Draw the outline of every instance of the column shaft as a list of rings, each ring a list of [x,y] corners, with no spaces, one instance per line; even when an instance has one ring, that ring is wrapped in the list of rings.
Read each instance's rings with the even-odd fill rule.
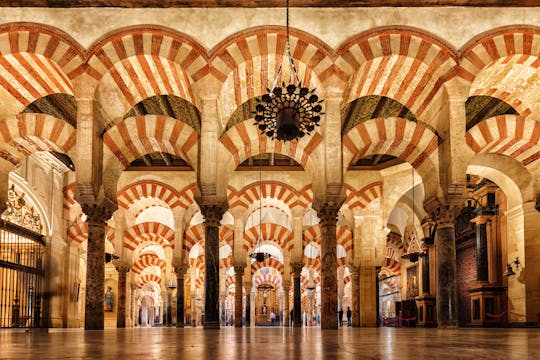
[[[294,296],[293,305],[293,327],[302,327],[301,310],[301,278],[302,264],[291,264],[292,269],[293,285],[293,298]]]
[[[455,235],[455,231],[453,225],[443,224],[447,226],[443,226],[439,225],[437,232],[437,302],[437,318],[439,327],[457,327],[458,323],[457,310],[457,281]]]
[[[130,268],[126,266],[117,266],[118,274],[118,287],[117,310],[117,328],[126,328],[126,288],[127,274]]]
[[[243,272],[244,270],[242,266],[234,266],[235,274],[235,310],[234,308],[235,316],[234,323],[235,327],[242,327],[242,318],[243,308],[242,304],[243,296]]]
[[[290,313],[289,304],[289,299],[290,285],[288,286],[283,286],[284,294],[283,317],[283,326],[285,327],[289,327],[290,317],[289,311]]]
[[[337,268],[336,237],[337,213],[339,209],[338,205],[330,202],[322,205],[318,210],[318,215],[321,219],[322,232],[321,245],[321,328],[326,329],[338,329],[337,313],[338,309],[338,301]]]
[[[477,239],[476,258],[477,281],[486,282],[488,281],[488,260],[487,235],[486,222],[476,223],[476,241]]]
[[[184,299],[185,295],[184,282],[184,273],[179,273],[177,269],[177,295],[176,293],[177,301],[176,323],[176,327],[180,328],[184,327]]]
[[[360,303],[359,280],[359,269],[356,267],[351,267],[351,280],[352,314],[352,327],[360,327]]]
[[[429,294],[430,292],[430,266],[429,251],[427,251],[421,256],[421,260],[422,282],[422,294]]]

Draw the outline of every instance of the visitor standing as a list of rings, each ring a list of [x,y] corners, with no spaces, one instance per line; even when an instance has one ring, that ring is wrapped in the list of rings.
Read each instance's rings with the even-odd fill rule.
[[[352,312],[350,308],[350,306],[348,306],[346,316],[347,314],[347,322],[349,327],[352,326]]]
[[[338,312],[338,326],[341,327],[342,327],[343,323],[343,316],[344,312],[342,308],[340,308]]]

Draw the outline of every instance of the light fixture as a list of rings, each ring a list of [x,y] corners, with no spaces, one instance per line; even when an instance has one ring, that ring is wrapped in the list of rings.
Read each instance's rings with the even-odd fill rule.
[[[412,171],[412,188],[411,186],[412,194],[411,219],[410,232],[410,237],[406,251],[402,256],[402,258],[408,259],[410,262],[415,263],[418,261],[420,255],[423,255],[425,252],[422,250],[421,245],[418,239],[414,225],[414,218],[415,196],[414,171],[414,167],[411,167]]]
[[[262,134],[265,134],[273,140],[289,141],[301,138],[312,133],[315,127],[320,125],[320,116],[324,114],[322,111],[322,102],[315,93],[316,89],[310,89],[302,85],[292,58],[290,47],[289,22],[289,0],[286,1],[286,45],[287,43],[286,55],[289,65],[289,85],[282,81],[282,86],[276,86],[282,74],[282,65],[280,65],[272,90],[267,88],[267,93],[258,98],[254,113],[255,115],[255,122]]]
[[[260,263],[267,259],[271,257],[271,254],[261,250],[262,234],[262,155],[259,164],[259,230],[258,235],[257,244],[254,249],[254,252],[250,254],[250,258]]]
[[[515,273],[511,264],[509,263],[507,263],[507,268],[503,275],[503,276],[507,277],[515,275]],[[512,262],[515,266],[516,267],[516,271],[518,271],[521,265],[518,257],[517,256],[513,262]]]

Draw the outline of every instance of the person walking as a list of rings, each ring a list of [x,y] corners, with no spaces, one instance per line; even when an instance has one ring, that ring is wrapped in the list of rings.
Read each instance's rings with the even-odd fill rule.
[[[338,312],[338,327],[342,327],[343,325],[343,316],[344,312],[342,308],[340,308]]]
[[[348,306],[346,314],[347,316],[347,322],[349,327],[352,326],[352,312],[350,308],[350,306]]]

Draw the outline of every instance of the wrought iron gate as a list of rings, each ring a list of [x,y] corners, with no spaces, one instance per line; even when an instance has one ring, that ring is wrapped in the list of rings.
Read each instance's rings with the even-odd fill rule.
[[[43,236],[30,230],[0,219],[0,327],[40,327],[43,276],[42,257],[45,249],[45,245]]]

